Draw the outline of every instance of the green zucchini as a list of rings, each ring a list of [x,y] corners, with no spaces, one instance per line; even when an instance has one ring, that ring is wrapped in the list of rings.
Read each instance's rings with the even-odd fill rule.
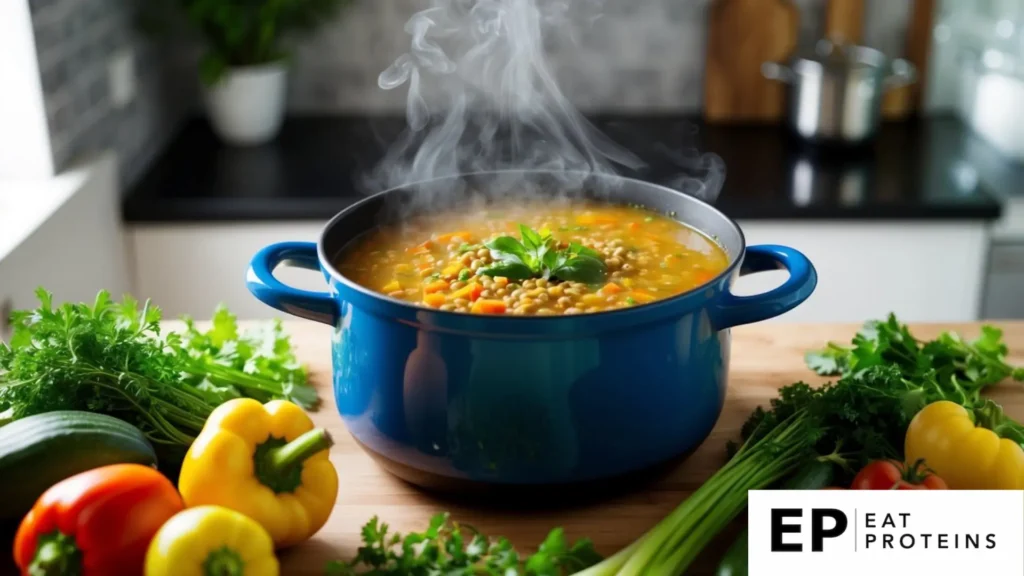
[[[107,415],[81,411],[56,411],[26,417],[0,427],[0,521],[18,519],[30,510],[40,495],[57,482],[84,471],[111,464],[130,463],[155,466],[157,461],[154,449],[139,429],[128,423]]]
[[[834,475],[834,468],[833,463],[814,460],[791,477],[781,488],[791,490],[816,490],[828,487],[832,482]],[[748,572],[748,532],[745,527],[738,537],[726,552],[721,561],[716,572],[716,576],[746,576]]]

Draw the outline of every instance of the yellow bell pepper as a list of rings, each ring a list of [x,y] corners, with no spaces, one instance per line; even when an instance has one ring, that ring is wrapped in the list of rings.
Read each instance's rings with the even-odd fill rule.
[[[186,455],[179,478],[179,490],[187,507],[203,505],[215,505],[233,509],[254,519],[267,530],[278,549],[307,540],[325,524],[333,508],[338,493],[338,475],[328,457],[332,439],[325,429],[317,428],[302,409],[288,401],[272,401],[264,405],[253,399],[243,398],[228,401],[214,410]]]
[[[1001,436],[985,425],[998,429],[995,421],[1003,418],[995,403],[973,413],[957,403],[946,401],[938,401],[928,405],[916,414],[909,425],[905,439],[905,457],[908,462],[924,461],[924,465],[946,481],[951,489],[977,490],[982,489],[1024,489],[1024,451],[1019,443]]]
[[[217,506],[201,506],[179,512],[161,527],[149,545],[145,562],[145,576],[204,576],[215,575],[238,576],[278,576],[280,572],[278,561],[274,554],[274,544],[269,534],[254,520],[238,512]]]

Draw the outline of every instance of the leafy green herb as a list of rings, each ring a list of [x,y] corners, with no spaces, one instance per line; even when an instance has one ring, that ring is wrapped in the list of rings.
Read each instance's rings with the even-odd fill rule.
[[[631,306],[636,304],[636,303],[635,299],[631,296],[630,296],[626,298],[626,303]]]
[[[844,347],[831,342],[824,350],[809,353],[805,356],[808,366],[821,375],[839,375],[845,377],[856,377],[865,369],[878,365],[894,365],[903,377],[915,381],[935,380],[945,388],[961,390],[965,394],[975,395],[980,389],[1010,377],[1018,381],[1024,381],[1024,368],[1015,368],[1004,362],[1008,350],[1002,340],[1002,331],[992,326],[983,326],[981,336],[972,342],[965,342],[955,333],[945,332],[932,342],[920,342],[892,314],[884,321],[873,321],[866,323],[853,339],[851,347]]]
[[[914,415],[925,405],[940,400],[952,401],[974,410],[985,407],[992,414],[993,408],[980,396],[983,389],[1009,378],[1024,382],[1024,369],[1012,367],[1005,362],[1007,352],[1000,329],[985,325],[978,339],[968,342],[953,332],[945,332],[933,341],[921,342],[892,314],[884,321],[869,321],[854,337],[849,348],[830,342],[825,349],[806,354],[807,366],[819,374],[840,376],[839,380],[816,390],[801,382],[782,388],[770,411],[758,409],[744,426],[744,438],[753,435],[758,428],[770,427],[801,410],[813,415],[820,426],[816,447],[819,453],[837,452],[849,469],[855,470],[877,457],[901,457],[906,429]],[[1001,423],[1003,431],[1024,437],[1024,427],[1005,418]]]
[[[644,218],[644,222],[647,223],[651,222],[655,219],[652,216],[648,216]]]
[[[458,276],[458,281],[464,282],[470,279],[473,273],[467,268],[463,268],[460,272]]]
[[[472,251],[475,251],[481,248],[482,245],[476,244],[462,243],[458,249],[458,253],[461,254]]]
[[[570,544],[561,528],[552,530],[533,556],[521,557],[506,538],[490,539],[472,527],[454,522],[446,513],[435,515],[424,532],[404,534],[390,532],[389,526],[374,516],[362,529],[363,545],[359,549],[355,558],[349,562],[333,561],[327,565],[326,573],[330,576],[350,576],[355,574],[428,576],[432,575],[557,576],[572,574],[593,565],[601,560],[590,541],[585,539]]]
[[[708,541],[745,508],[748,490],[771,488],[814,461],[834,464],[840,485],[871,459],[902,458],[903,441],[909,421],[926,403],[948,399],[973,410],[977,418],[1010,439],[1024,441],[1024,427],[1008,418],[994,402],[980,398],[980,390],[1007,377],[1022,380],[1024,370],[1005,364],[1006,348],[997,329],[985,326],[979,339],[967,343],[954,333],[944,333],[932,342],[920,342],[891,314],[886,322],[868,322],[849,349],[832,344],[824,351],[807,356],[808,362],[816,371],[843,376],[839,380],[816,389],[801,381],[783,388],[767,410],[758,407],[742,428],[743,445],[730,445],[731,459],[680,506],[633,545],[576,576],[631,576],[684,573]]]
[[[204,332],[197,329],[192,318],[183,317],[187,329],[181,333],[179,346],[173,338],[167,342],[168,350],[178,355],[182,362],[182,371],[186,376],[186,382],[201,389],[206,386],[233,389],[231,397],[248,396],[265,402],[277,398],[287,399],[307,409],[317,409],[320,401],[315,390],[309,386],[306,370],[294,354],[289,337],[285,334],[280,319],[262,324],[245,331],[240,330],[235,316],[222,305],[217,307],[212,318],[210,329]]]
[[[307,386],[305,370],[299,364],[278,322],[260,331],[240,334],[234,317],[221,307],[215,314],[210,330],[202,332],[188,319],[184,333],[161,334],[159,309],[147,302],[140,307],[130,296],[116,303],[102,290],[91,305],[83,303],[54,306],[51,293],[39,288],[40,307],[12,314],[14,330],[9,344],[0,343],[0,423],[40,413],[57,410],[84,410],[110,414],[138,426],[158,449],[162,462],[173,468],[203,426],[211,411],[223,401],[243,395],[263,400],[286,398],[310,408],[319,404],[315,389]]]
[[[434,272],[429,275],[424,281],[428,283],[440,279],[440,273],[436,272]]]
[[[560,249],[548,230],[537,232],[524,225],[520,225],[521,240],[508,236],[498,237],[484,245],[491,251],[496,262],[490,266],[477,270],[479,275],[500,276],[515,280],[523,280],[537,277],[550,278],[587,283],[598,283],[604,280],[607,269],[599,253],[576,242],[572,242],[567,248]]]

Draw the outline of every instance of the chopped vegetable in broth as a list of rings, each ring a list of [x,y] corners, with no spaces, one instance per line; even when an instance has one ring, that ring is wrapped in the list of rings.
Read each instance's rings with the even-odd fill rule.
[[[591,313],[645,304],[683,293],[708,282],[728,267],[728,257],[720,246],[698,231],[665,216],[638,207],[590,202],[566,202],[502,204],[426,216],[372,231],[344,251],[338,263],[339,272],[360,285],[398,299],[441,310],[482,314],[502,314],[536,316]]]

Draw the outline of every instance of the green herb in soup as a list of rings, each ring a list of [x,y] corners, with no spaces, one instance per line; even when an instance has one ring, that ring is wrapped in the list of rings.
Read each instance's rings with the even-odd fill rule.
[[[426,216],[373,231],[342,253],[338,263],[339,272],[359,284],[392,297],[441,310],[482,314],[549,315],[591,313],[645,304],[686,292],[711,280],[726,268],[729,260],[720,246],[701,233],[670,218],[637,207],[586,202],[565,202],[509,204]]]

